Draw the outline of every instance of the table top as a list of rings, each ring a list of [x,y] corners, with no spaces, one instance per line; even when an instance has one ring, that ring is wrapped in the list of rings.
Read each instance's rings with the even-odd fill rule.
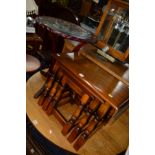
[[[40,16],[36,18],[36,22],[41,25],[45,26],[54,33],[58,34],[64,37],[65,38],[71,39],[72,40],[83,41],[95,43],[96,41],[96,36],[91,32],[81,27],[80,26],[70,22],[57,18],[46,16]]]
[[[49,116],[43,111],[41,107],[37,104],[38,100],[33,97],[37,90],[44,84],[45,80],[41,75],[40,72],[36,72],[27,82],[26,87],[26,112],[28,117],[36,129],[46,138],[51,142],[63,149],[68,150],[68,151],[82,155],[96,155],[94,154],[102,155],[104,149],[104,153],[109,155],[113,155],[118,153],[127,148],[128,144],[128,112],[123,114],[117,121],[111,125],[102,128],[92,136],[78,152],[75,151],[72,145],[68,141],[66,137],[61,134],[62,127],[61,125],[53,115]],[[67,103],[63,109],[68,111],[67,107]]]
[[[69,75],[71,79],[75,80],[75,82],[88,92],[96,97],[101,101],[105,101],[109,102],[117,111],[127,100],[128,102],[129,94],[129,87],[121,81],[100,67],[90,60],[80,54],[76,53],[63,53],[59,54],[53,54],[53,56],[57,61],[57,62],[61,64],[62,69]],[[116,69],[116,66],[114,64],[113,69],[117,70]],[[123,66],[122,68],[118,67],[120,69],[122,69],[122,75],[123,73]],[[111,67],[109,64],[109,68],[112,68],[112,64]]]
[[[97,51],[98,49],[94,46],[90,44],[87,44],[81,48],[80,53],[82,55],[90,60],[100,67],[108,72],[128,86],[129,86],[129,65],[128,63],[124,63],[119,61],[111,62],[109,61],[104,57],[97,53]]]

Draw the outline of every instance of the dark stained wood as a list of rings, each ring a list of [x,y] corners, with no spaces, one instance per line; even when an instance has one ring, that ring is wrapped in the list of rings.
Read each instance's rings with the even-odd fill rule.
[[[28,32],[26,35],[26,45],[27,47],[31,47],[32,49],[30,50],[34,50],[32,51],[37,52],[37,50],[41,50],[43,42],[42,38],[35,33],[34,34],[32,33],[29,34]],[[31,49],[27,48],[27,52]]]

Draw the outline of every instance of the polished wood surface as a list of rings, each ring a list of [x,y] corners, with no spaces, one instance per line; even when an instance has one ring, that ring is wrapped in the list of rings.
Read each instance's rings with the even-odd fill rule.
[[[59,54],[53,54],[53,56],[67,75],[78,85],[80,85],[81,89],[85,90],[84,91],[89,93],[100,100],[102,102],[106,101],[117,110],[128,100],[129,94],[129,90],[128,86],[121,81],[116,78],[88,59],[83,56],[78,54],[79,53],[63,53]]]
[[[129,85],[129,65],[128,63],[124,63],[117,61],[113,63],[110,62],[105,58],[97,53],[98,48],[97,48],[94,46],[90,44],[88,44],[84,45],[80,50],[79,53],[91,60],[91,61],[95,63],[102,68],[102,65],[104,70],[105,68],[105,67],[109,70],[115,74],[116,74],[120,77],[119,80],[123,80],[121,81],[128,85]],[[63,51],[65,52],[63,53],[71,53],[74,48],[74,46],[70,47],[69,47]],[[71,43],[67,41],[66,41],[67,44]]]
[[[98,49],[90,44],[86,44],[79,52],[80,52],[80,54],[91,60],[93,62],[99,66],[103,69],[105,70],[113,76],[117,78],[117,79],[121,81],[125,84],[129,86],[129,64],[127,63],[124,64],[121,62],[116,61],[114,62],[113,63],[107,60],[102,56],[97,53],[97,51]]]
[[[66,150],[83,155],[112,155],[117,154],[126,149],[128,145],[128,111],[127,111],[115,122],[111,125],[104,127],[103,127],[89,139],[85,145],[77,152],[73,149],[73,147],[61,133],[62,127],[53,115],[49,116],[43,111],[41,107],[37,104],[38,100],[33,97],[36,91],[44,84],[45,80],[40,74],[41,73],[36,73],[38,74],[35,74],[28,80],[27,85],[27,90],[26,88],[27,94],[26,111],[28,116],[30,120],[36,128],[42,135],[53,143]],[[64,113],[68,114],[66,112],[70,109],[70,105],[68,109],[66,104],[64,109],[63,107]]]

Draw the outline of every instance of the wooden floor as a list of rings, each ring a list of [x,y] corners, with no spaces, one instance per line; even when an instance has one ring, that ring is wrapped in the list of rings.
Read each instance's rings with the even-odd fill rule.
[[[74,150],[72,146],[67,140],[61,133],[62,126],[58,124],[58,121],[53,117],[55,116],[50,116],[50,117],[45,114],[39,105],[37,105],[37,100],[34,99],[33,96],[37,89],[40,88],[44,81],[41,77],[39,72],[27,81],[27,114],[30,119],[34,125],[35,125],[39,132],[41,132],[43,135],[45,137],[53,143],[60,147],[81,155],[116,155],[128,148],[129,133],[128,128],[129,130],[129,112],[128,110],[123,113],[118,120],[117,120],[112,124],[108,126],[104,127],[103,127],[89,139],[83,147],[77,152]],[[52,130],[52,133],[55,133],[55,135],[49,134],[50,133],[44,130],[49,130],[47,131]],[[66,110],[68,108],[62,108],[61,106],[61,110],[65,109]],[[35,123],[38,122],[37,124]]]

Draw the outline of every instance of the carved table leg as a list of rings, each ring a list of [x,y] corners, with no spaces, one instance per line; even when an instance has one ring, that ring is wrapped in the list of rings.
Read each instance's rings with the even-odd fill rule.
[[[65,135],[69,132],[72,127],[77,119],[77,117],[78,119],[83,110],[84,106],[85,105],[86,105],[89,99],[89,96],[86,94],[84,94],[81,99],[81,103],[78,107],[73,113],[70,119],[69,120],[64,126],[62,130],[62,134]]]
[[[110,107],[110,105],[106,102],[107,103],[102,103],[96,113],[95,117],[92,119],[87,127],[77,140],[73,146],[75,149],[75,150],[79,150],[80,147],[83,146],[86,141],[90,135],[94,130],[98,124],[105,115],[109,109]]]
[[[56,94],[53,99],[48,108],[46,112],[48,113],[46,114],[51,114],[53,109],[58,103],[61,97],[62,93],[64,90],[66,86],[67,78],[66,76],[62,76],[64,77],[62,78],[60,86],[57,92],[56,93]]]
[[[54,65],[52,73],[49,72],[49,75],[46,81],[42,87],[35,93],[34,98],[38,98],[45,90],[47,92],[45,93],[46,95],[49,90],[49,88],[50,88],[53,81],[58,70],[59,67],[56,63],[55,66]]]
[[[67,91],[65,86],[65,91],[63,91],[62,95],[61,93],[61,98],[59,100],[59,104],[58,105],[59,107],[65,104],[70,102],[71,100],[71,93],[68,89]]]
[[[85,125],[86,125],[91,117],[93,112],[97,109],[99,105],[99,101],[97,99],[93,99],[95,100],[91,101],[90,105],[89,105],[87,110],[84,116],[80,119],[78,123],[73,129],[71,133],[68,138],[69,142],[72,143],[80,133]]]
[[[41,107],[45,110],[46,110],[49,104],[52,100],[52,99],[55,94],[57,90],[57,88],[59,84],[59,82],[60,82],[63,75],[64,74],[60,71],[58,71],[58,74],[56,78],[57,78],[53,84],[52,88],[51,89],[48,96],[46,97],[44,103],[43,102],[43,107]]]

